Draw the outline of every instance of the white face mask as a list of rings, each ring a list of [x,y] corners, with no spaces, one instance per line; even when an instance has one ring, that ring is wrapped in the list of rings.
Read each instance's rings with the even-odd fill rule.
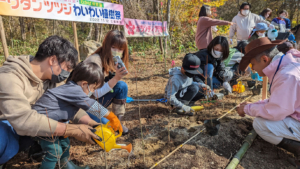
[[[123,50],[120,50],[111,48],[111,52],[113,56],[118,56],[122,57],[123,53]]]
[[[212,12],[209,10],[208,12],[207,10],[207,15],[210,16]]]
[[[256,34],[260,37],[265,37],[265,33],[261,33],[259,32]]]
[[[285,15],[280,15],[280,18],[284,19],[285,17]]]
[[[242,10],[242,14],[244,15],[248,15],[250,11],[248,10]]]
[[[267,19],[269,17],[268,13],[265,17]]]
[[[88,88],[89,94],[88,92],[88,97],[91,97],[93,94],[94,93],[90,91],[89,86],[88,84]]]
[[[217,59],[221,57],[222,57],[222,52],[216,51],[212,49],[211,53],[213,57]]]

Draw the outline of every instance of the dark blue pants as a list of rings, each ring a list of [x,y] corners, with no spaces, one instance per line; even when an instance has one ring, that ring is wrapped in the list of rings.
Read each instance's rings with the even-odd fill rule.
[[[114,86],[113,91],[114,92],[109,92],[103,96],[98,99],[97,99],[100,104],[107,108],[113,101],[115,99],[122,100],[127,98],[128,88],[127,84],[125,83],[126,82],[120,81]],[[91,118],[97,122],[100,123],[100,119],[94,115],[90,113],[88,113]],[[109,121],[105,118],[101,118],[101,123],[105,124]]]
[[[0,123],[0,165],[5,163],[17,154],[19,150],[19,136],[8,121],[6,120],[1,120]]]

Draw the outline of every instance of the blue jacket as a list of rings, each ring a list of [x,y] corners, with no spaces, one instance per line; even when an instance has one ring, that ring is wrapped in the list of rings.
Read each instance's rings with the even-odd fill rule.
[[[284,19],[286,23],[286,29],[291,29],[291,22],[288,18],[284,18]]]

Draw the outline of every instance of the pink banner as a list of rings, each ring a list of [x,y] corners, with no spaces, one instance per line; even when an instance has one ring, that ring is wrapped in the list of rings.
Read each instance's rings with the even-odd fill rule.
[[[134,19],[124,18],[124,25],[125,35],[128,37],[145,37],[164,36],[169,36],[169,34],[167,28],[167,21],[164,22],[164,24],[163,26],[161,21],[156,21],[142,20]]]

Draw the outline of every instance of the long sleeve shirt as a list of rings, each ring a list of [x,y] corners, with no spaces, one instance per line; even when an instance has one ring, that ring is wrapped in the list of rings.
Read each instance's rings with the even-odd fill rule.
[[[299,59],[295,58],[291,53],[284,56],[281,64],[277,73],[274,78],[271,88],[271,94],[269,99],[246,105],[244,108],[245,113],[251,116],[257,117],[261,117],[265,119],[275,121],[279,121],[284,119],[289,116],[299,121],[300,121],[300,71],[299,67],[300,67]],[[270,82],[274,75],[280,60],[281,59],[277,59],[269,64],[263,71],[269,79]]]
[[[213,35],[212,37],[212,32],[211,28],[212,26],[221,25],[227,25],[231,22],[219,20],[210,18],[211,17],[200,17],[197,23],[197,30],[195,38],[197,48],[200,50],[200,49],[204,49],[207,48],[208,44],[212,41]]]

